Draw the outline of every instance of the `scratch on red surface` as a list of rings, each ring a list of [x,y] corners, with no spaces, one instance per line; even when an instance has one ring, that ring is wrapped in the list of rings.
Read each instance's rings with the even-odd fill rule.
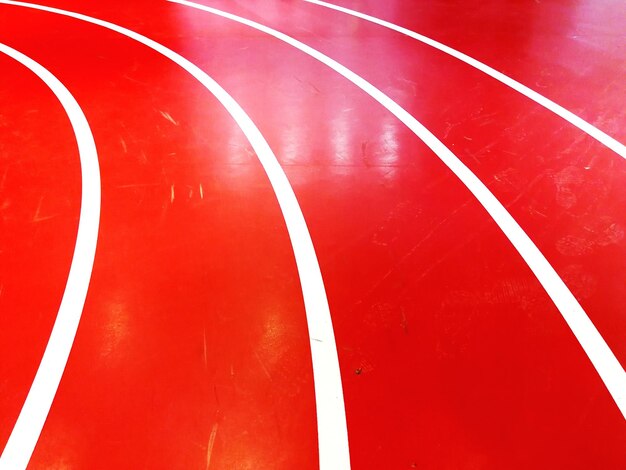
[[[173,119],[173,118],[168,112],[159,110],[159,112],[165,119],[169,121],[173,124],[177,126],[180,125],[178,124],[180,123]]]
[[[209,470],[210,466],[211,458],[214,445],[216,436],[218,429],[219,424],[216,422],[213,426],[210,435],[207,447],[206,470]]]
[[[255,356],[261,367],[263,371],[270,381],[272,381],[273,380],[271,375],[269,371],[261,359],[257,352],[254,352]]]
[[[205,369],[207,366],[207,353],[206,334],[206,328],[203,328],[203,357]]]

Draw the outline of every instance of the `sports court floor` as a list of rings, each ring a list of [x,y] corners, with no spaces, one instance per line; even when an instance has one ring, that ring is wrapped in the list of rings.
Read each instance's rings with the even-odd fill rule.
[[[626,5],[623,0],[336,0],[336,5],[314,0],[46,0],[46,5],[0,0],[0,431],[0,470],[182,469],[220,470],[510,470],[626,470],[626,73]]]

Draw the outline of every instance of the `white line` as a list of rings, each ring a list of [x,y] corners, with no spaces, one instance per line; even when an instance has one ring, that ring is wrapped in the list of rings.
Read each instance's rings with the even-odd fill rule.
[[[0,0],[0,3],[37,9],[82,20],[117,32],[141,43],[170,59],[192,75],[210,91],[220,101],[243,131],[256,153],[269,179],[277,198],[284,217],[294,252],[303,294],[311,347],[316,403],[320,468],[324,470],[342,470],[350,468],[348,438],[341,378],[333,328],[326,294],[318,262],[305,220],[295,195],[286,176],[271,149],[258,129],[238,103],[218,84],[197,66],[175,52],[160,44],[133,31],[108,22],[74,12],[23,2]]]
[[[428,37],[381,19],[350,9],[319,0],[304,0],[304,1],[348,14],[393,30],[413,38],[453,57],[479,70],[524,95],[572,124],[618,154],[623,158],[626,158],[626,146],[578,116],[549,99],[510,77],[475,59],[461,52]]]
[[[209,12],[251,27],[274,37],[298,49],[330,67],[367,93],[391,112],[418,136],[454,173],[485,208],[526,262],[559,310],[590,359],[623,415],[626,419],[626,373],[600,334],[573,295],[534,243],[498,200],[471,170],[467,167],[440,141],[427,129],[404,109],[381,91],[361,77],[329,57],[293,38],[268,27],[244,18],[209,7],[184,0],[167,0],[169,1]]]
[[[93,137],[88,123],[79,105],[64,85],[46,69],[36,62],[23,54],[1,43],[0,51],[24,65],[40,78],[57,97],[68,116],[76,138],[80,158],[82,185],[81,207],[75,248],[65,289],[55,322],[39,367],[15,425],[0,458],[0,470],[21,470],[26,468],[45,422],[65,368],[74,340],[82,312],[90,281],[96,249],[100,216],[101,189],[98,157]]]

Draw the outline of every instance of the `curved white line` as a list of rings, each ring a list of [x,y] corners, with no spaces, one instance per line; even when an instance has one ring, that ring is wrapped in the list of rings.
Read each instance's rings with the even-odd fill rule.
[[[0,0],[0,3],[31,8],[74,18],[107,28],[143,44],[173,61],[193,76],[217,98],[231,115],[246,136],[256,153],[269,179],[283,214],[293,248],[302,289],[309,333],[313,367],[318,433],[320,468],[326,470],[342,470],[350,468],[348,438],[340,370],[332,322],[325,290],[315,250],[303,215],[295,195],[286,176],[272,151],[257,127],[241,107],[220,85],[194,64],[170,49],[138,33],[111,23],[81,14],[55,8],[17,1]]]
[[[323,63],[349,80],[381,104],[413,131],[455,174],[483,206],[526,262],[559,310],[588,356],[623,415],[626,419],[626,373],[600,334],[573,295],[537,247],[505,208],[474,173],[426,128],[404,109],[381,91],[361,77],[329,57],[297,40],[278,31],[244,18],[209,7],[184,0],[167,0],[198,9],[244,24],[274,37],[296,48]]]
[[[4,44],[0,44],[0,51],[24,65],[40,78],[56,96],[65,110],[75,134],[80,158],[82,184],[81,207],[75,248],[65,289],[55,322],[39,367],[15,425],[0,458],[0,470],[12,470],[25,469],[29,461],[47,417],[66,365],[81,317],[90,281],[96,249],[100,216],[101,190],[99,164],[94,140],[88,123],[79,105],[64,85],[46,69],[30,58]]]
[[[604,132],[558,104],[512,78],[477,60],[461,52],[428,37],[384,20],[350,9],[319,0],[303,0],[303,1],[321,6],[348,14],[393,30],[417,40],[451,56],[479,70],[515,90],[569,122],[615,152],[623,158],[626,158],[626,146]]]

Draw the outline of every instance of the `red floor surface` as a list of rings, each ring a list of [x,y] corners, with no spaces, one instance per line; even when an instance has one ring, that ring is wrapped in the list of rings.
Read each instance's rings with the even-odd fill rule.
[[[269,143],[295,192],[315,247],[329,303],[343,388],[352,469],[626,469],[626,421],[615,400],[560,312],[519,253],[466,186],[396,117],[339,73],[282,41],[232,20],[163,0],[124,2],[52,0],[46,5],[88,15],[131,29],[170,48],[205,71],[241,105]],[[102,202],[96,257],[82,316],[65,371],[29,464],[28,469],[320,469],[312,357],[300,276],[278,198],[247,138],[219,101],[185,70],[143,44],[108,29],[54,13],[0,2],[0,42],[30,57],[54,74],[79,102],[94,135],[101,170]],[[626,162],[623,157],[542,106],[461,61],[382,26],[300,0],[200,1],[207,5],[272,27],[326,54],[379,88],[428,128],[487,186],[535,243],[586,312],[621,365],[626,367]],[[0,56],[0,449],[6,445],[36,374],[63,296],[73,255],[81,203],[80,161],[73,130],[58,99],[36,75],[4,53]],[[532,88],[622,142],[626,140],[625,16],[622,1],[602,0],[444,2],[337,0],[338,4],[393,22],[460,50]],[[22,468],[5,458],[0,469]],[[347,468],[331,461],[323,470]]]

